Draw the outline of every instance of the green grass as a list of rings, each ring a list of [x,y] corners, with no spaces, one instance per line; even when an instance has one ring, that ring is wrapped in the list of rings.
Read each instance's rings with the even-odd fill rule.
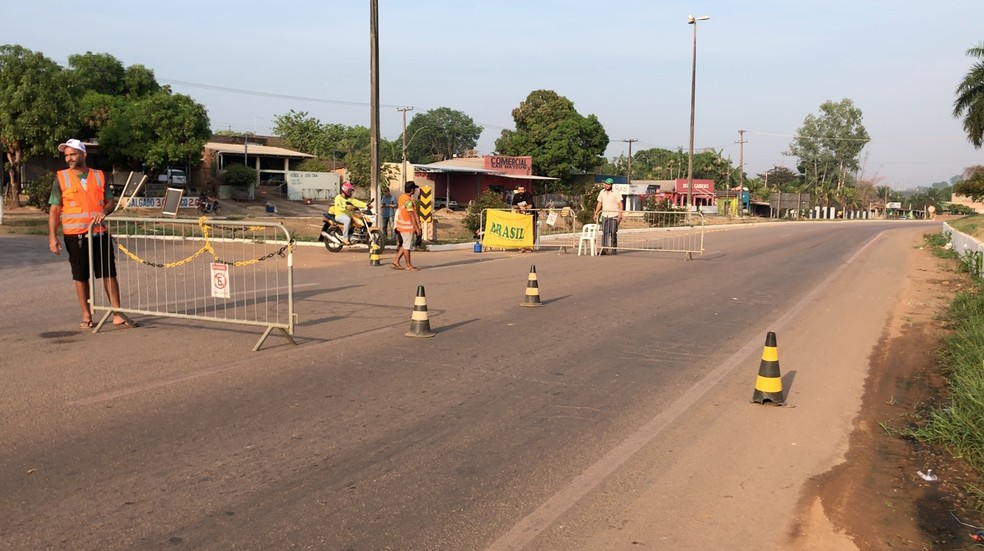
[[[902,431],[903,435],[925,442],[941,445],[953,455],[963,460],[977,472],[982,485],[970,489],[978,498],[978,508],[984,511],[984,421],[984,285],[978,279],[970,290],[957,295],[945,316],[955,330],[944,339],[939,356],[949,385],[949,396],[942,401],[940,405],[924,413],[925,422]]]
[[[984,216],[974,215],[971,215],[950,221],[947,223],[955,229],[961,232],[979,239],[984,240]]]
[[[24,235],[48,235],[48,218],[15,218],[5,217],[0,233]]]

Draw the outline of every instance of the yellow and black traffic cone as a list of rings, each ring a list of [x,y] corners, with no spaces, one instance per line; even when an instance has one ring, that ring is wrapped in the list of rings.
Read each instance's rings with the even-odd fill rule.
[[[380,245],[376,242],[372,242],[370,245],[370,254],[369,258],[370,262],[370,266],[381,266],[380,257]]]
[[[417,290],[411,321],[410,330],[404,335],[410,337],[432,337],[436,334],[431,331],[428,316],[424,287],[420,285]]]
[[[538,281],[536,272],[535,265],[532,265],[529,275],[524,301],[524,302],[519,305],[526,307],[538,307],[543,306],[540,300],[538,285]]]
[[[769,332],[766,339],[752,401],[759,403],[770,401],[776,404],[784,403],[775,332]]]

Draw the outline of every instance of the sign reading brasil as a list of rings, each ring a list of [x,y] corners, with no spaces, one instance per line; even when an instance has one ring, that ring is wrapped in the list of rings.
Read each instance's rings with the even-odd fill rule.
[[[482,243],[488,247],[513,248],[528,248],[533,246],[533,219],[531,215],[502,211],[488,210],[482,239]]]

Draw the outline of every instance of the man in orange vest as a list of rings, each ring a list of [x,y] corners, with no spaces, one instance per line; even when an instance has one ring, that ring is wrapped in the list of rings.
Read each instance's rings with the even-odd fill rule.
[[[58,150],[63,153],[68,169],[59,171],[49,199],[49,248],[54,255],[60,254],[62,246],[57,237],[57,228],[61,225],[66,249],[68,253],[77,295],[82,312],[81,328],[93,328],[92,314],[89,303],[89,276],[90,272],[87,234],[91,223],[93,235],[92,241],[94,265],[91,270],[97,279],[103,279],[106,292],[114,309],[120,309],[120,295],[116,272],[115,257],[107,228],[102,224],[108,214],[112,213],[114,204],[112,190],[106,183],[104,173],[100,170],[93,170],[86,165],[86,146],[77,139],[70,139],[58,146]],[[119,326],[129,325],[128,320],[115,311],[113,324]]]
[[[411,264],[411,253],[416,246],[417,236],[421,234],[421,229],[414,197],[415,192],[418,187],[413,181],[407,181],[404,186],[404,192],[397,201],[397,209],[395,227],[397,232],[398,242],[397,255],[391,265],[391,269],[415,271],[419,269]],[[404,257],[406,261],[406,268],[401,267],[401,261]]]

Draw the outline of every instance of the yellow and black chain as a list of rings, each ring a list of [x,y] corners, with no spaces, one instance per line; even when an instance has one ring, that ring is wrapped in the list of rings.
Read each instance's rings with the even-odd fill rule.
[[[267,254],[259,258],[232,262],[220,259],[213,248],[209,239],[209,228],[232,229],[205,224],[206,217],[200,217],[199,223],[204,241],[204,245],[192,255],[181,260],[162,264],[150,262],[130,251],[121,243],[117,242],[117,247],[126,255],[135,261],[151,267],[162,268],[172,268],[180,266],[192,261],[206,252],[211,252],[214,262],[236,267],[252,265],[276,256],[286,258],[285,251],[293,252],[295,242],[293,238],[278,250]],[[266,226],[254,226],[247,228],[235,228],[234,232],[240,230],[245,231],[249,230],[256,231]]]

